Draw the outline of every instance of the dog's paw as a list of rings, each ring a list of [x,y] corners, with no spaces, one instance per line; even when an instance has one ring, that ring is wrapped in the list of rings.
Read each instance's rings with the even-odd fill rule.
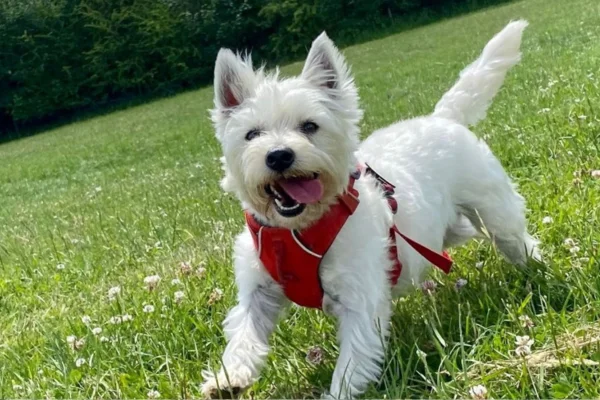
[[[320,398],[322,400],[336,400],[338,399],[329,392],[323,392]]]
[[[203,384],[202,389],[202,394],[205,399],[237,399],[243,390],[241,387],[223,387],[226,385],[217,388],[216,382],[212,382],[208,381]]]
[[[206,381],[202,384],[201,391],[204,398],[209,399],[235,399],[246,389],[251,385],[250,380],[243,378],[240,374],[230,373],[226,375],[224,371],[220,371],[216,376],[209,372],[204,372],[203,375]]]

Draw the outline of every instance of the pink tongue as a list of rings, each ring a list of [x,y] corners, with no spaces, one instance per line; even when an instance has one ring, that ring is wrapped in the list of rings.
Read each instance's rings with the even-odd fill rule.
[[[278,183],[289,196],[299,203],[310,204],[318,202],[321,198],[323,194],[323,186],[319,179],[289,179],[277,181]]]

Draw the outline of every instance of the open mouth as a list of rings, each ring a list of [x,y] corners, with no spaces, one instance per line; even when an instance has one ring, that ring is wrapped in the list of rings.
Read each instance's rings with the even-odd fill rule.
[[[277,212],[284,217],[294,217],[300,215],[304,210],[307,204],[314,204],[321,200],[323,193],[323,187],[321,182],[317,173],[309,177],[301,177],[283,178],[270,183],[265,186],[266,193],[272,198]]]

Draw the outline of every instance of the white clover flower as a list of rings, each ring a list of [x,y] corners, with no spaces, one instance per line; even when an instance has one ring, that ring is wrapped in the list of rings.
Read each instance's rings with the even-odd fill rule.
[[[183,300],[185,296],[185,293],[182,291],[178,291],[174,293],[174,300],[176,304],[180,304]]]
[[[542,223],[545,224],[551,224],[553,222],[553,218],[549,216],[545,216],[542,220]]]
[[[422,292],[427,295],[430,295],[434,293],[437,287],[437,283],[435,281],[431,280],[425,280],[421,285]]]
[[[526,335],[524,336],[517,336],[515,340],[515,342],[517,346],[515,350],[515,354],[520,357],[526,356],[531,354],[531,346],[534,342],[535,341],[528,336]]]
[[[58,265],[57,263],[56,269],[59,270],[64,270],[65,268],[65,264],[63,263],[59,263]]]
[[[100,342],[108,342],[110,339],[109,338],[105,336],[101,336],[100,338]]]
[[[567,247],[572,247],[576,245],[576,243],[574,239],[570,238],[566,238],[563,243]]]
[[[532,339],[527,335],[523,335],[525,336],[516,336],[515,340],[515,344],[518,346],[529,346],[529,347],[534,343],[534,339]]]
[[[310,364],[316,365],[321,364],[323,360],[323,351],[321,347],[317,346],[313,346],[308,350],[305,358],[307,362],[312,363]]]
[[[159,275],[152,275],[144,278],[144,282],[146,286],[147,290],[151,291],[155,289],[158,285],[161,279]]]
[[[76,358],[75,364],[77,368],[81,367],[82,366],[86,363],[86,359],[84,358],[78,358],[77,360]]]
[[[188,275],[192,273],[192,267],[190,263],[185,261],[184,261],[180,263],[180,273],[183,275]]]
[[[66,338],[66,340],[72,351],[79,350],[85,345],[85,340],[84,338],[78,339],[75,335],[71,335]]]
[[[592,170],[590,174],[592,178],[599,179],[600,179],[600,170]]]
[[[82,338],[78,340],[73,344],[73,349],[75,350],[79,350],[83,348],[85,344],[85,338]]]
[[[465,279],[461,278],[456,281],[454,286],[456,291],[460,291],[463,288],[468,284],[468,281]]]
[[[534,324],[530,317],[526,315],[523,315],[519,317],[519,321],[521,322],[522,327],[530,329],[529,328],[535,327],[534,326]]]
[[[160,398],[160,393],[156,390],[149,390],[147,394],[148,399],[156,399]]]
[[[476,268],[481,269],[483,267],[484,263],[483,261],[479,261],[481,262],[477,262],[475,265]]]
[[[114,316],[110,318],[109,321],[110,324],[121,324],[122,322],[122,317],[120,316]]]
[[[473,400],[482,400],[487,399],[488,392],[486,387],[483,385],[476,385],[469,390],[469,394]]]
[[[223,296],[223,292],[221,289],[217,288],[215,288],[212,292],[209,298],[208,303],[210,305],[211,305],[221,300]]]
[[[180,279],[176,278],[171,280],[171,285],[181,285],[182,283]]]
[[[203,278],[206,273],[206,268],[205,268],[201,266],[196,270],[196,274],[198,278]]]
[[[23,390],[23,387],[21,385],[15,384],[12,387],[13,391],[19,391]]]
[[[90,317],[86,315],[84,317],[83,315],[81,319],[83,323],[87,325],[91,323],[92,322],[91,317]]]
[[[580,251],[580,247],[578,246],[574,246],[569,249],[569,250],[572,254],[576,254],[577,253]]]
[[[153,305],[152,305],[149,304],[144,306],[143,311],[145,313],[153,313],[155,309]]]
[[[108,296],[109,300],[114,300],[121,292],[121,287],[119,286],[114,286],[116,287],[111,287],[108,291]]]
[[[92,329],[92,333],[95,335],[99,335],[103,331],[101,327],[97,327]]]
[[[124,322],[128,322],[133,320],[133,317],[129,314],[125,314],[121,316],[121,320]]]

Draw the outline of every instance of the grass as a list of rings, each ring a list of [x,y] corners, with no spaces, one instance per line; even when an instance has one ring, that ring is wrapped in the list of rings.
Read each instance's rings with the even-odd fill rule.
[[[231,243],[244,222],[237,202],[219,191],[219,150],[205,111],[212,105],[211,87],[56,129],[0,145],[0,398],[28,397],[85,398],[145,398],[149,390],[158,390],[163,398],[198,397],[202,368],[217,368],[224,343],[221,322],[236,298],[231,265]],[[468,397],[469,388],[483,383],[492,397],[521,398],[598,398],[600,394],[600,182],[589,173],[600,168],[600,5],[595,0],[528,0],[474,13],[348,48],[344,52],[353,67],[365,110],[363,134],[399,119],[428,113],[459,72],[509,20],[524,17],[532,23],[526,31],[522,64],[511,71],[485,122],[476,127],[516,181],[528,202],[530,228],[542,241],[546,263],[519,270],[507,264],[489,244],[476,242],[452,252],[457,266],[449,276],[431,275],[439,286],[432,297],[418,292],[396,304],[392,334],[381,380],[370,387],[366,397]],[[333,321],[316,311],[292,309],[272,338],[273,350],[262,377],[251,390],[256,397],[312,397],[327,389],[337,353]],[[532,356],[523,359],[515,355],[515,335],[533,337]],[[317,345],[323,349],[323,363],[314,366],[304,359],[308,348]],[[205,275],[179,273],[182,260],[207,269]],[[162,279],[155,291],[145,290],[144,277],[158,273]],[[70,334],[86,340],[74,351],[66,341]],[[129,314],[133,320],[111,325],[111,317]],[[578,253],[562,244],[567,237],[577,242]],[[110,302],[108,290],[118,285],[122,291]],[[453,287],[460,277],[469,282],[460,292]],[[286,74],[299,72],[300,63],[283,68]],[[528,316],[535,326],[522,327],[521,316]],[[180,304],[174,299],[177,290],[185,294]],[[154,305],[153,313],[143,313],[144,305]],[[97,336],[91,331],[98,326],[104,331]],[[547,215],[554,220],[548,224],[541,223]],[[213,294],[223,289],[222,299]],[[91,317],[87,326],[81,317]]]

